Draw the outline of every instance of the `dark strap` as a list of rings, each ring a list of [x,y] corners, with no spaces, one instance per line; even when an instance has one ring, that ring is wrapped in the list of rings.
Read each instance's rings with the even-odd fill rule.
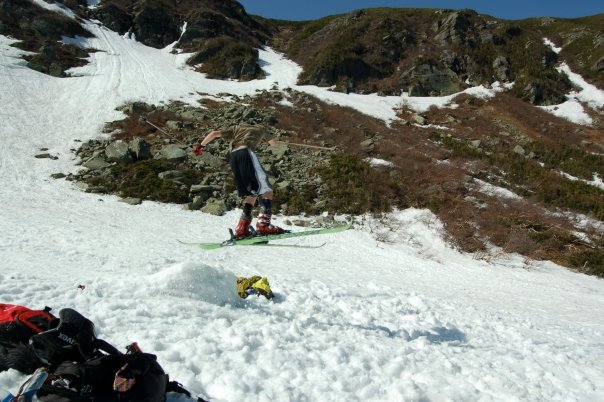
[[[93,342],[93,344],[94,348],[102,351],[108,354],[113,355],[121,355],[124,354],[117,349],[117,348],[110,344],[108,342],[101,339],[96,338]]]

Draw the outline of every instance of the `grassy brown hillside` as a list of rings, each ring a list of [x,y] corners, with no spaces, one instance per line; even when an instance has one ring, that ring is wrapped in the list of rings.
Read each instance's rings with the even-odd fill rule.
[[[146,138],[156,152],[168,141],[178,140],[185,144],[193,144],[212,128],[240,121],[268,124],[275,135],[286,141],[336,147],[336,152],[310,150],[292,147],[276,158],[268,148],[259,153],[276,188],[275,208],[286,214],[305,213],[315,215],[325,212],[361,215],[367,212],[378,214],[397,208],[429,208],[443,221],[453,245],[480,258],[496,258],[492,245],[506,252],[514,252],[535,259],[547,259],[583,272],[604,276],[604,190],[586,183],[597,174],[604,178],[604,127],[601,121],[592,127],[579,126],[545,112],[506,92],[487,101],[463,95],[456,97],[457,108],[431,110],[421,115],[426,124],[413,123],[417,115],[410,110],[400,109],[400,120],[387,127],[384,122],[353,110],[325,103],[306,94],[292,91],[288,93],[267,92],[241,100],[246,106],[205,102],[205,109],[184,112],[180,106],[152,109],[153,123],[171,131],[170,138],[139,121],[139,112],[132,113],[129,119],[114,124],[109,130],[118,130],[120,139]],[[158,170],[182,170],[186,177],[200,171],[195,180],[221,190],[218,200],[225,200],[228,208],[239,208],[226,160],[211,167],[192,158],[172,166],[148,166],[159,162],[125,165],[109,174],[102,173],[90,179],[96,188],[129,196],[141,193],[141,169],[150,171],[151,191],[146,196],[166,202],[192,202],[186,192],[171,193],[155,194],[163,182],[157,182]],[[213,143],[207,153],[226,159],[227,150]],[[377,158],[390,162],[385,166],[371,166],[366,158]],[[294,106],[283,106],[284,96]],[[568,179],[563,173],[585,181]],[[140,177],[130,185],[129,177]],[[117,180],[106,184],[111,177]]]

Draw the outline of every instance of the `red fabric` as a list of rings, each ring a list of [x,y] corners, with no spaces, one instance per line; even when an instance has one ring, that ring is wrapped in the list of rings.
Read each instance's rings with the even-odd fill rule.
[[[31,329],[38,334],[43,331],[29,320],[34,317],[41,317],[49,322],[54,318],[48,313],[41,310],[32,310],[27,307],[9,304],[0,304],[0,323],[17,322]]]
[[[205,147],[200,145],[201,144],[195,144],[192,149],[193,153],[198,156],[201,156],[203,153]]]

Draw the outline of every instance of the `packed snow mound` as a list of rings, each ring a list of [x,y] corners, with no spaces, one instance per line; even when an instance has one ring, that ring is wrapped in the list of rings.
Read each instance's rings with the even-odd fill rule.
[[[203,301],[220,306],[229,305],[236,306],[240,306],[244,303],[237,293],[236,284],[236,276],[231,272],[226,271],[203,264],[197,264],[189,262],[184,262],[167,267],[154,274],[149,277],[149,286],[156,288],[158,293],[166,296]]]

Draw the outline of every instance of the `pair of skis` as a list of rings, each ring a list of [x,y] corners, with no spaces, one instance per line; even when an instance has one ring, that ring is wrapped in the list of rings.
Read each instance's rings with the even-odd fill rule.
[[[341,232],[347,230],[351,227],[351,224],[345,224],[345,225],[323,228],[312,229],[296,232],[287,232],[271,235],[254,235],[249,237],[238,239],[234,237],[231,230],[231,238],[221,242],[199,243],[190,243],[180,242],[183,244],[197,246],[205,250],[212,250],[232,246],[264,246],[287,247],[310,248],[315,248],[322,247],[325,243],[318,246],[309,246],[282,244],[268,244],[272,241],[306,236],[315,235],[329,234]]]

